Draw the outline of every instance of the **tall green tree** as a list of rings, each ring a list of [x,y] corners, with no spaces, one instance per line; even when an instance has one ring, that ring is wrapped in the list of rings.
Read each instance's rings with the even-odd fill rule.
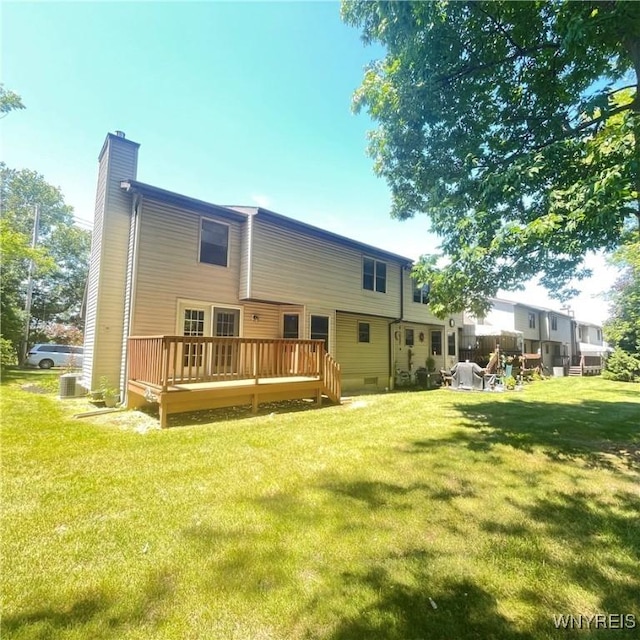
[[[484,2],[391,2],[343,1],[342,14],[344,21],[361,29],[365,43],[379,42],[387,49],[385,58],[371,63],[354,98],[355,110],[366,109],[378,126],[369,136],[375,171],[387,180],[392,194],[392,216],[403,220],[421,212],[428,215],[448,263],[443,269],[435,256],[426,256],[416,271],[418,279],[431,283],[431,307],[439,314],[468,308],[480,312],[499,289],[513,289],[536,275],[560,300],[576,293],[567,284],[572,277],[585,277],[584,258],[589,251],[612,251],[620,245],[628,228],[640,224],[639,194],[640,190],[640,3],[619,1]]]
[[[5,89],[3,84],[0,83],[0,119],[5,117],[12,111],[26,108],[25,107],[20,96],[11,90]]]
[[[611,262],[620,269],[620,275],[608,296],[611,303],[609,319],[604,324],[604,334],[609,343],[640,359],[640,233],[636,233],[630,240],[613,254]]]
[[[32,170],[13,170],[0,162],[0,242],[3,256],[0,277],[0,313],[2,317],[2,336],[12,342],[17,348],[22,340],[26,319],[24,315],[29,264],[33,259],[33,294],[31,310],[31,327],[34,331],[43,330],[46,323],[53,321],[76,325],[80,323],[79,313],[88,267],[90,244],[90,233],[74,225],[73,208],[65,203],[61,191],[46,182],[43,176]],[[37,247],[31,247],[36,204],[40,210]]]

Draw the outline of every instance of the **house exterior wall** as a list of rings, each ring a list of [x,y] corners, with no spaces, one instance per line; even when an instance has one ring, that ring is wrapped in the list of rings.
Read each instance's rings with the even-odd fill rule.
[[[126,279],[132,203],[131,198],[120,189],[121,180],[135,178],[137,169],[138,144],[113,134],[108,134],[99,157],[98,181],[88,280],[83,370],[83,384],[89,389],[97,388],[101,377],[106,377],[112,385],[117,385],[121,378],[122,349],[125,320]]]
[[[514,331],[516,328],[515,323],[514,304],[506,301],[494,301],[490,310],[485,316],[483,324],[489,326],[510,331]]]
[[[242,223],[225,219],[221,216],[203,216],[159,202],[147,199],[141,204],[139,216],[140,232],[137,250],[136,287],[131,335],[145,335],[174,334],[177,310],[176,303],[178,298],[210,301],[219,304],[239,305],[239,284],[240,272]],[[200,226],[203,217],[229,225],[229,250],[227,267],[207,264],[199,262]]]
[[[383,390],[389,387],[389,320],[384,318],[341,313],[337,313],[336,318],[336,358],[341,365],[342,379],[342,388],[347,391],[368,390]],[[359,342],[358,323],[368,323],[370,331],[370,343]]]
[[[242,304],[243,312],[243,325],[240,335],[247,338],[282,338],[281,319],[281,307],[277,305],[257,303]]]
[[[392,317],[398,317],[400,313],[400,264],[374,255],[370,256],[387,263],[386,293],[365,290],[362,285],[363,257],[369,254],[364,250],[360,250],[334,242],[262,221],[259,213],[253,219],[253,237],[251,261],[251,298],[286,303],[314,305],[321,308]]]
[[[403,296],[404,306],[402,319],[409,322],[439,325],[443,324],[443,320],[436,317],[431,311],[429,304],[414,301],[413,296],[414,289],[412,280],[409,269],[405,269],[403,280]],[[446,318],[453,317],[455,322],[460,326],[462,323],[462,314],[455,314]]]
[[[515,330],[522,332],[524,340],[534,342],[540,340],[541,332],[540,328],[541,320],[541,314],[539,310],[518,304],[515,304],[513,308],[514,317],[513,324]],[[535,321],[535,327],[529,327],[529,314],[533,314]]]
[[[578,322],[577,328],[578,334],[578,341],[589,344],[598,345],[602,345],[603,343],[601,327],[591,324],[582,322]]]
[[[460,333],[456,328],[434,324],[428,325],[421,323],[402,322],[394,324],[392,328],[393,363],[394,371],[409,371],[413,376],[417,369],[426,367],[428,358],[432,358],[435,369],[449,368],[458,360]],[[439,332],[441,339],[441,354],[434,353],[435,348],[434,334]],[[455,345],[454,353],[449,354],[448,343],[449,334],[454,335]],[[407,343],[408,332],[413,332],[413,345]]]
[[[568,344],[570,349],[572,341],[572,321],[570,317],[552,313],[548,313],[548,327],[549,325],[548,339],[551,341]],[[557,322],[557,330],[552,330],[552,316],[555,315]]]

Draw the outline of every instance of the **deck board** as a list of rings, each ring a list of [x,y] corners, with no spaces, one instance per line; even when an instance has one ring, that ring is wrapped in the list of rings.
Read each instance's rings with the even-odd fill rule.
[[[274,384],[285,384],[295,382],[319,381],[319,377],[307,376],[289,376],[287,377],[259,378],[232,380],[210,381],[194,383],[181,383],[174,384],[168,387],[168,391],[179,390],[192,390],[217,389],[233,387],[253,387],[257,385]]]
[[[260,403],[310,398],[321,404],[323,380],[317,377],[301,376],[290,376],[279,378],[263,378],[255,379],[214,381],[193,383],[182,383],[170,386],[164,391],[159,387],[139,381],[129,381],[128,387],[127,404],[128,408],[137,408],[150,403],[151,396],[159,405],[161,427],[167,427],[167,415],[184,412],[246,405],[250,404],[255,413]]]

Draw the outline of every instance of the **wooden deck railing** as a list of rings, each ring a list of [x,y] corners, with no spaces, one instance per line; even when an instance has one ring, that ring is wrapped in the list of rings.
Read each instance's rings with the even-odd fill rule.
[[[327,389],[339,402],[340,392],[340,368],[333,358],[326,353],[323,340],[263,339],[232,337],[145,336],[128,338],[128,379],[154,386],[166,391],[172,384],[301,376],[322,378]]]
[[[601,373],[604,366],[602,356],[597,356],[582,355],[578,356],[573,356],[570,368],[570,374],[585,376],[586,375],[598,375]]]
[[[334,402],[340,403],[341,395],[341,370],[340,366],[330,354],[326,353],[324,357],[325,359],[323,374],[324,384],[324,392]]]

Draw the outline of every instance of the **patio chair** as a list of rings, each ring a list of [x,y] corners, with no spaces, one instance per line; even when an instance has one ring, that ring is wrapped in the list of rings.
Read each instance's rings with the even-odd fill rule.
[[[442,369],[440,369],[440,373],[442,381],[442,385],[446,387],[451,386],[452,382],[452,374],[450,370]]]

